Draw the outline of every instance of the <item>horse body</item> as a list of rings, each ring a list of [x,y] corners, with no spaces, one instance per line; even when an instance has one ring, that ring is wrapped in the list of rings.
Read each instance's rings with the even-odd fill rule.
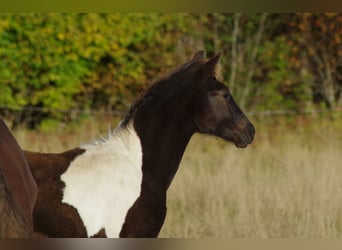
[[[33,226],[32,213],[36,199],[37,193],[37,186],[32,176],[27,162],[21,149],[2,120],[0,118],[0,238],[5,237],[17,238],[18,237],[29,237],[33,236]]]
[[[80,148],[76,148],[59,154],[30,152],[31,151],[24,151],[26,157],[30,167],[33,176],[38,186],[38,194],[36,203],[33,211],[34,229],[38,232],[46,236],[53,237],[87,237],[87,233],[82,220],[75,208],[68,204],[62,202],[65,183],[61,181],[61,176],[68,168],[70,164],[79,156],[83,154],[85,150]]]
[[[166,213],[166,198],[167,190],[177,170],[186,147],[193,134],[197,132],[211,134],[233,142],[237,147],[245,147],[253,141],[254,128],[235,103],[226,86],[215,78],[214,69],[222,53],[220,53],[205,63],[203,52],[198,52],[193,59],[150,87],[146,92],[131,108],[124,120],[107,141],[85,146],[59,154],[46,154],[25,152],[39,189],[37,202],[34,213],[34,222],[36,230],[48,236],[63,237],[107,236],[112,237],[156,237],[161,229]]]

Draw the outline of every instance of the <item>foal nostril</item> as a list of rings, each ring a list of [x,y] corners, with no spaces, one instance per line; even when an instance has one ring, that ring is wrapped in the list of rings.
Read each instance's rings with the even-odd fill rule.
[[[255,129],[253,125],[247,120],[237,124],[236,129],[237,130],[232,132],[233,137],[236,137],[234,138],[242,140],[246,143],[249,144],[253,142],[255,133]]]

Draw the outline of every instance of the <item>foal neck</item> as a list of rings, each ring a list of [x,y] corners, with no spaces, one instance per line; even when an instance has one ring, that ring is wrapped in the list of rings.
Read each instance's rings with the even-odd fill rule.
[[[195,125],[192,118],[193,108],[191,101],[191,91],[184,91],[181,93],[163,93],[158,96],[148,98],[156,98],[150,100],[139,107],[134,114],[133,119],[134,128],[140,138],[143,154],[143,163],[142,168],[144,176],[142,186],[157,186],[158,189],[166,192],[178,168],[187,144],[195,131]]]

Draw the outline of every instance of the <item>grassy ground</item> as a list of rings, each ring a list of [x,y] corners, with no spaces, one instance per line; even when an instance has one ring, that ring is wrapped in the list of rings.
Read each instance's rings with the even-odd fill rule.
[[[253,144],[245,149],[237,149],[232,145],[216,138],[202,135],[194,135],[185,153],[179,170],[170,188],[168,198],[168,212],[160,237],[244,237],[294,237],[298,238],[317,237],[342,237],[342,123],[340,118],[334,120],[318,118],[303,119],[288,123],[276,116],[266,122],[256,122],[257,135]],[[107,127],[104,123],[88,122],[80,128],[62,129],[57,135],[36,133],[19,130],[14,133],[23,148],[48,152],[64,150],[99,137]]]

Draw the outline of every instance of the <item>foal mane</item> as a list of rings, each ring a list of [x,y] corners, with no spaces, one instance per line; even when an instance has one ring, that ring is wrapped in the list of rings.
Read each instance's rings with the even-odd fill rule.
[[[205,63],[204,59],[197,58],[193,58],[192,60],[183,64],[173,69],[151,85],[150,87],[142,91],[139,96],[135,103],[131,106],[122,123],[122,126],[126,126],[130,120],[134,117],[135,112],[147,103],[154,97],[167,85],[172,85],[177,87],[177,83],[183,83],[184,80],[193,78],[198,71],[202,68]]]

